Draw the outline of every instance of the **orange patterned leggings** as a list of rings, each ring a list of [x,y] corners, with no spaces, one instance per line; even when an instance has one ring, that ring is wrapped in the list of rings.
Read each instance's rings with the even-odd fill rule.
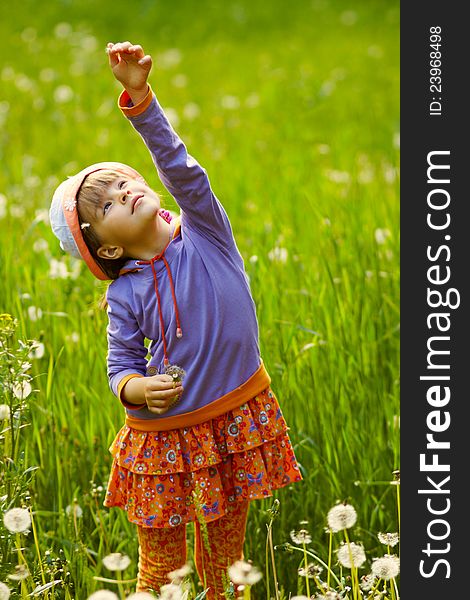
[[[195,564],[198,575],[202,584],[210,588],[205,599],[210,600],[223,598],[224,590],[222,574],[227,572],[227,567],[243,557],[243,550],[249,501],[236,501],[228,505],[226,514],[218,519],[207,523],[208,542],[204,543],[203,534],[199,523],[195,521]],[[138,525],[139,553],[139,564],[137,592],[152,589],[158,592],[161,586],[170,582],[167,576],[168,573],[181,567],[186,563],[186,528],[184,524],[173,528],[145,528]]]

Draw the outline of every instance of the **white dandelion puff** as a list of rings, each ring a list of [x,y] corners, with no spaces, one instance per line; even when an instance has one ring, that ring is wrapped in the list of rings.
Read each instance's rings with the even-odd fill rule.
[[[324,569],[320,566],[313,563],[309,563],[306,567],[299,567],[298,572],[299,576],[303,577],[314,578],[320,575],[323,570]]]
[[[312,542],[312,538],[310,534],[307,530],[303,529],[301,529],[298,531],[293,530],[289,533],[291,538],[294,543],[300,545],[305,544],[309,544]]]
[[[331,181],[335,183],[343,183],[345,184],[350,182],[351,178],[350,173],[345,171],[341,171],[333,169],[329,169],[325,171],[325,176]]]
[[[364,550],[362,546],[351,541],[348,545],[343,543],[337,552],[338,561],[346,568],[356,567],[360,567],[366,560],[366,556]]]
[[[330,590],[331,591],[328,591],[324,594],[322,594],[315,596],[315,600],[342,600],[342,598],[340,594],[334,591]]]
[[[28,509],[22,508],[13,508],[4,513],[3,520],[5,527],[12,533],[23,533],[29,530],[31,523],[31,517]]]
[[[32,345],[30,353],[28,354],[28,358],[33,359],[40,359],[44,357],[45,351],[45,347],[43,343],[38,341],[34,341]]]
[[[64,85],[59,85],[54,91],[54,99],[56,103],[63,104],[71,101],[74,96],[73,90],[70,86]]]
[[[374,236],[377,244],[383,245],[391,234],[389,230],[385,229],[377,228],[374,233]]]
[[[51,258],[49,265],[49,279],[65,279],[69,278],[69,272],[66,263],[63,261]]]
[[[372,570],[372,574],[378,578],[386,580],[397,577],[399,573],[400,569],[399,558],[395,555],[389,555],[387,554],[380,558],[373,559],[371,570]]]
[[[262,574],[255,566],[245,561],[239,560],[231,565],[228,570],[229,576],[233,583],[239,585],[247,585],[251,586],[257,583],[262,578]]]
[[[291,600],[310,600],[307,596],[303,595],[299,595],[301,596],[295,596],[291,597]]]
[[[74,514],[76,518],[81,518],[83,515],[83,511],[79,504],[75,501],[72,505],[68,505],[65,510],[67,516],[72,517],[73,517]]]
[[[83,222],[85,223],[82,223],[80,227],[81,227],[82,231],[83,230],[90,227],[90,223]]]
[[[360,586],[363,591],[367,591],[371,590],[374,586],[376,582],[376,578],[371,572],[370,574],[362,576]]]
[[[173,571],[167,574],[167,576],[171,581],[175,581],[175,580],[179,582],[192,572],[192,568],[189,564],[185,564],[180,568]]]
[[[10,417],[10,408],[8,405],[4,404],[0,404],[0,421],[9,419]]]
[[[27,381],[23,381],[18,383],[17,383],[12,386],[12,393],[16,398],[21,400],[27,398],[32,392],[32,388],[31,384]]]
[[[65,338],[68,343],[78,344],[80,340],[80,334],[77,332],[72,332],[71,334],[66,336]]]
[[[160,591],[160,597],[159,595],[160,600],[183,600],[183,591],[180,586],[173,584],[166,584],[161,586]]]
[[[239,108],[240,106],[240,101],[238,97],[231,95],[226,95],[222,97],[221,102],[221,106],[226,109],[231,110],[235,110]]]
[[[259,105],[260,101],[259,95],[256,93],[251,93],[245,100],[245,106],[249,108],[255,108]]]
[[[28,317],[30,321],[36,321],[42,318],[43,314],[43,313],[42,309],[34,306],[30,306],[27,311],[28,313]]]
[[[137,592],[127,596],[126,600],[155,600],[155,596],[147,592]]]
[[[38,238],[33,244],[33,249],[35,253],[43,252],[47,252],[49,251],[49,247],[48,242],[44,239],[42,238]]]
[[[395,532],[396,533],[379,533],[378,536],[379,541],[383,544],[389,546],[394,547],[399,541],[399,534]]]
[[[0,600],[7,600],[10,598],[10,594],[11,592],[7,585],[6,585],[2,582],[0,582]]]
[[[201,112],[199,107],[196,103],[192,102],[190,102],[185,105],[183,109],[183,115],[185,119],[189,120],[193,120],[200,116],[200,112]]]
[[[130,564],[131,560],[128,556],[121,553],[112,553],[102,559],[103,565],[108,569],[112,571],[122,571],[126,569]]]
[[[113,592],[109,590],[98,590],[90,595],[87,600],[119,600],[118,596]]]
[[[285,263],[287,262],[288,256],[288,251],[286,248],[280,247],[275,247],[270,251],[268,253],[268,257],[272,262]]]
[[[328,512],[327,519],[328,525],[331,531],[334,533],[338,532],[344,529],[349,529],[356,523],[357,517],[356,511],[352,505],[346,504],[337,504]]]
[[[17,565],[16,564],[14,573],[8,575],[7,578],[13,581],[20,581],[25,579],[29,577],[30,573],[26,565],[22,564],[21,565]]]

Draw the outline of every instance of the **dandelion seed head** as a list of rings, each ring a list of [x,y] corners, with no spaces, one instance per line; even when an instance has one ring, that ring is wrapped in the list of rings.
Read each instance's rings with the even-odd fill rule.
[[[382,245],[386,242],[387,238],[391,235],[390,231],[387,229],[377,228],[374,233],[375,239],[377,244]]]
[[[28,313],[28,318],[32,321],[36,321],[42,318],[43,314],[42,309],[39,308],[34,306],[30,306],[27,311]]]
[[[376,577],[371,573],[370,574],[362,576],[360,586],[363,591],[367,591],[371,590],[374,586],[376,581]]]
[[[306,567],[299,567],[298,572],[299,576],[303,577],[314,578],[320,575],[323,570],[324,569],[320,566],[313,563],[309,563]]]
[[[72,505],[68,505],[65,510],[67,516],[72,517],[75,515],[76,518],[81,518],[83,515],[83,511],[79,504],[75,501]]]
[[[300,529],[299,531],[292,530],[290,533],[291,538],[294,543],[300,545],[305,544],[309,544],[312,542],[312,538],[308,531],[304,529]]]
[[[193,571],[189,564],[185,564],[180,568],[173,571],[167,574],[167,577],[172,581],[177,581],[178,583]]]
[[[276,246],[271,250],[268,253],[268,257],[272,262],[285,263],[287,262],[288,256],[288,250],[285,248]]]
[[[131,560],[128,556],[121,553],[112,553],[104,557],[102,561],[104,566],[108,569],[112,571],[122,571],[126,569],[130,564]]]
[[[322,594],[315,596],[315,600],[342,600],[341,595],[338,593],[334,591],[330,590],[331,591],[328,591],[324,594]]]
[[[8,600],[10,596],[10,590],[7,585],[6,585],[2,582],[0,582],[0,600]]]
[[[356,567],[360,567],[366,560],[366,556],[363,547],[353,542],[348,543],[350,544],[342,544],[337,552],[338,561],[346,568]]]
[[[17,565],[16,564],[14,573],[11,574],[7,576],[9,580],[16,581],[20,581],[25,579],[30,576],[30,573],[26,565],[22,564],[21,565]]]
[[[199,117],[201,111],[199,106],[195,103],[194,102],[190,102],[185,105],[183,109],[183,115],[185,119],[189,120],[193,120]]]
[[[12,533],[23,533],[29,530],[31,523],[31,519],[30,514],[28,509],[22,508],[13,508],[4,513],[3,520],[5,527]]]
[[[126,600],[155,600],[155,596],[147,592],[137,592],[127,596]]]
[[[166,584],[161,586],[160,591],[160,597],[159,595],[160,600],[183,600],[183,592],[182,588],[178,585],[172,584]]]
[[[382,557],[373,559],[372,566],[371,570],[373,575],[381,579],[388,580],[396,577],[399,573],[400,569],[399,558],[395,555],[389,555],[387,554]]]
[[[10,418],[10,408],[8,405],[4,404],[0,404],[0,421],[5,420]]]
[[[90,595],[87,600],[119,600],[118,596],[113,592],[109,590],[98,590]]]
[[[379,533],[378,536],[379,541],[383,544],[389,546],[394,547],[399,541],[399,534],[397,533]]]
[[[338,504],[329,510],[327,517],[328,525],[331,531],[335,533],[345,529],[348,529],[356,523],[357,517],[356,511],[352,505],[346,504]]]
[[[258,582],[262,577],[261,573],[256,567],[249,563],[244,561],[240,560],[231,565],[228,570],[229,576],[233,583],[239,585],[247,585],[251,586]]]

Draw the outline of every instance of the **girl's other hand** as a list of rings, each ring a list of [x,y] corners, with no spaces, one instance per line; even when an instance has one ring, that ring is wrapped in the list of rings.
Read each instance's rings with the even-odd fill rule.
[[[115,77],[123,86],[129,94],[134,105],[141,101],[146,95],[148,91],[147,77],[152,67],[152,60],[150,55],[146,55],[140,45],[134,45],[127,41],[118,43],[108,43],[106,50],[109,60],[109,64]]]
[[[144,377],[145,381],[144,394],[148,409],[156,414],[162,414],[166,412],[174,401],[176,396],[178,396],[183,392],[183,388],[181,382],[174,383],[173,378],[168,375],[160,374],[150,377]]]

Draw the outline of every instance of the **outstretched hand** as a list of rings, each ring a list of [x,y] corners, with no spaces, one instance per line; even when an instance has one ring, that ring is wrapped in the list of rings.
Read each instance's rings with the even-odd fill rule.
[[[106,49],[109,60],[109,64],[115,77],[123,86],[129,94],[133,103],[136,104],[144,98],[148,90],[147,79],[152,66],[152,60],[150,55],[146,55],[140,45],[134,45],[127,41],[119,43],[108,43]]]

